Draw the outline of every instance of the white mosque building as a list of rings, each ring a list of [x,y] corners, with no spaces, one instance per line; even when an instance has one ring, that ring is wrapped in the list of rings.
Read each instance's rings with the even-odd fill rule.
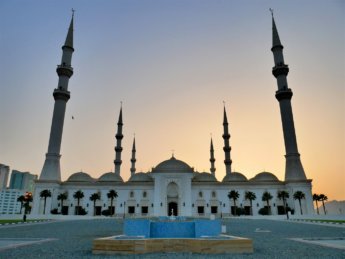
[[[272,14],[273,36],[273,45],[271,49],[273,53],[275,65],[271,71],[277,80],[278,89],[275,94],[280,106],[286,153],[286,165],[284,181],[279,180],[274,174],[267,172],[261,172],[251,179],[247,179],[245,175],[231,170],[231,149],[229,141],[230,137],[226,111],[224,107],[223,129],[226,174],[222,181],[218,181],[215,176],[213,143],[211,138],[210,151],[211,172],[198,172],[184,162],[173,156],[157,165],[149,172],[136,172],[135,165],[135,139],[133,143],[130,180],[124,182],[121,176],[122,129],[123,125],[122,114],[122,107],[119,115],[115,149],[114,172],[109,172],[96,179],[84,172],[73,173],[66,181],[61,181],[60,164],[60,151],[66,104],[70,97],[68,89],[68,82],[73,73],[71,62],[73,51],[73,15],[63,49],[61,64],[57,68],[57,73],[59,77],[58,87],[53,92],[55,103],[48,149],[45,162],[39,178],[35,183],[32,214],[48,214],[52,211],[67,215],[85,214],[90,215],[100,215],[108,213],[117,216],[131,217],[160,216],[167,216],[172,213],[179,216],[208,217],[212,214],[216,216],[225,216],[242,214],[251,215],[258,215],[265,207],[271,215],[285,214],[284,200],[277,197],[283,190],[289,194],[285,205],[298,214],[314,214],[311,179],[307,179],[300,160],[300,155],[298,151],[291,104],[292,92],[287,83],[288,66],[284,62],[283,49]],[[265,192],[270,194],[269,204],[261,199]],[[293,199],[296,192],[304,194],[304,199]],[[40,195],[42,191],[49,191],[51,195],[45,199]],[[118,195],[112,199],[108,195],[113,189]],[[90,198],[95,192],[99,198],[92,202]],[[75,199],[76,192],[82,193],[83,198]],[[236,199],[229,198],[230,191],[234,191]],[[61,194],[66,194],[65,198],[61,201]],[[249,199],[254,193],[255,199]]]

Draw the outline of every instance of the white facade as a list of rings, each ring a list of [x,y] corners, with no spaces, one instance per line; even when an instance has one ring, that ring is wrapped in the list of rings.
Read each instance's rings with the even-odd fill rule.
[[[71,175],[67,181],[59,183],[49,183],[41,180],[36,182],[36,188],[34,196],[34,205],[33,214],[42,214],[44,207],[44,198],[40,198],[40,191],[47,189],[51,191],[52,197],[46,198],[46,214],[55,209],[62,213],[61,202],[56,199],[60,193],[68,193],[68,198],[64,201],[65,211],[68,215],[76,215],[77,200],[73,198],[73,194],[79,190],[83,192],[84,196],[80,201],[80,206],[86,210],[88,215],[101,215],[102,211],[109,209],[111,203],[106,194],[111,190],[115,190],[119,196],[113,202],[115,216],[134,216],[138,217],[147,216],[170,216],[172,208],[174,214],[181,216],[207,217],[212,214],[219,216],[227,216],[232,215],[231,207],[234,206],[233,200],[228,198],[229,191],[234,190],[239,193],[239,197],[236,201],[236,206],[244,209],[246,214],[250,214],[250,201],[245,199],[245,191],[255,192],[256,198],[252,203],[253,215],[259,215],[259,209],[265,207],[267,203],[261,200],[263,192],[269,192],[273,198],[269,201],[272,215],[282,214],[283,201],[277,198],[278,192],[283,190],[288,192],[290,196],[287,200],[287,204],[296,214],[300,214],[300,209],[298,201],[293,199],[294,192],[301,191],[305,194],[305,199],[301,200],[303,214],[313,214],[313,209],[311,189],[311,180],[292,183],[280,181],[272,174],[267,172],[260,173],[253,178],[249,180],[242,174],[234,172],[227,176],[220,182],[210,173],[198,173],[186,163],[173,157],[159,164],[148,173],[136,173],[125,183],[118,174],[109,172],[103,175],[98,179],[94,179],[86,173],[80,172]],[[90,197],[93,193],[100,193],[101,199],[96,201],[97,213],[94,212],[94,207]]]
[[[11,189],[2,189],[4,190],[0,190],[0,214],[18,214],[20,211],[21,204],[17,200],[18,197],[24,194],[23,191],[19,190]]]

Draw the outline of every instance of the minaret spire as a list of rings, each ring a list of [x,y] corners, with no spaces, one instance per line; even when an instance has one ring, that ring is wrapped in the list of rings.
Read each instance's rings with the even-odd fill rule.
[[[115,173],[121,174],[120,173],[120,169],[122,162],[121,157],[121,153],[123,149],[121,145],[122,140],[123,138],[122,129],[123,125],[122,116],[122,103],[121,105],[120,112],[118,121],[117,126],[118,124],[116,137],[115,158],[114,162],[115,168]]]
[[[231,167],[232,161],[230,157],[230,153],[231,149],[229,142],[230,136],[228,128],[228,123],[226,111],[225,107],[225,103],[224,105],[224,109],[223,124],[223,128],[224,132],[223,136],[224,142],[224,147],[223,149],[225,153],[225,158],[224,162],[226,169],[226,174],[230,174],[231,172]]]
[[[210,160],[211,166],[210,171],[212,175],[215,175],[216,168],[215,167],[215,161],[214,154],[213,141],[211,136],[210,151]]]
[[[70,24],[66,38],[64,46],[68,47],[73,48],[73,26],[74,20],[73,22],[74,18],[74,9],[72,9],[72,16]]]
[[[288,65],[284,64],[283,49],[279,37],[272,11],[272,30],[273,44],[271,51],[273,52],[275,65],[272,70],[273,75],[276,77],[278,86],[278,91],[276,91],[276,99],[279,101],[281,116],[284,137],[286,156],[285,181],[294,180],[306,180],[306,176],[300,159],[300,155],[298,151],[297,143],[294,124],[292,108],[291,103],[291,99],[293,95],[292,90],[288,88],[287,77],[289,70]]]
[[[135,135],[134,137],[132,149],[131,167],[130,172],[131,170],[131,176],[135,174],[136,170],[135,166],[136,160],[135,154],[136,154],[135,138]]]
[[[70,93],[68,90],[68,83],[70,78],[73,74],[73,69],[71,65],[72,55],[74,51],[73,44],[73,13],[71,21],[64,46],[62,48],[63,52],[62,57],[61,64],[57,66],[56,72],[57,72],[59,78],[58,83],[58,87],[54,89],[53,96],[55,100],[53,115],[49,140],[48,151],[46,154],[46,158],[40,176],[40,180],[61,181],[60,158],[61,157],[60,153],[63,129],[66,106],[67,101],[70,99]]]

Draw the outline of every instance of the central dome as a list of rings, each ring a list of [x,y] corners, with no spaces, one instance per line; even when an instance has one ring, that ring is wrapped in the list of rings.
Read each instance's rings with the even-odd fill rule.
[[[152,169],[152,173],[160,173],[164,172],[171,173],[193,173],[194,169],[191,167],[186,163],[182,161],[177,159],[173,156],[168,160],[166,160],[160,163],[154,168]]]

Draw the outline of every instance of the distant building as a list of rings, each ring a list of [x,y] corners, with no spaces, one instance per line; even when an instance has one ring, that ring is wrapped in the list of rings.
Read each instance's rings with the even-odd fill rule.
[[[0,164],[0,190],[3,189],[5,189],[7,186],[9,173],[10,169],[9,166],[2,164]]]
[[[20,213],[21,204],[17,201],[18,197],[24,194],[24,191],[20,190],[8,189],[2,189],[4,190],[0,190],[0,214],[15,214]]]
[[[38,179],[37,178],[37,175],[30,174],[29,172],[21,172],[16,170],[12,170],[12,174],[11,175],[9,189],[13,189],[22,190],[26,191],[33,192],[34,186],[34,180]]]

